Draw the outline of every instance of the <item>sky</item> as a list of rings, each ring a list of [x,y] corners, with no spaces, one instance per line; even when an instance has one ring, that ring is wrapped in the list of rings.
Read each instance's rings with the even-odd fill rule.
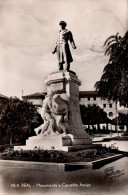
[[[80,90],[94,90],[94,85],[96,81],[100,80],[104,67],[108,61],[108,57],[104,55],[103,43],[110,35],[114,35],[118,32],[122,37],[128,29],[128,0],[47,0],[0,0],[0,94],[8,96],[14,96],[21,97],[23,89],[23,95],[46,91],[46,87],[44,83],[50,73],[58,70],[57,58],[56,54],[52,54],[53,49],[54,49],[59,29],[59,22],[63,19],[67,24],[66,28],[72,32],[77,49],[75,51],[70,47],[73,58],[73,62],[71,64],[71,70],[75,71],[82,83]]]

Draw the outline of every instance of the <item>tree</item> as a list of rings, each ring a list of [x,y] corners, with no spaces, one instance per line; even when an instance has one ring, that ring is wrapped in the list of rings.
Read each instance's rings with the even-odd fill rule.
[[[41,116],[39,115],[35,106],[28,102],[22,101],[17,98],[10,98],[3,109],[1,114],[0,127],[0,133],[1,139],[4,144],[4,142],[8,143],[12,144],[12,138],[14,142],[18,142],[25,141],[29,135],[34,135],[34,128],[38,126],[43,122]]]
[[[82,121],[84,125],[92,125],[97,124],[98,126],[98,130],[100,127],[99,125],[102,123],[106,123],[108,124],[111,120],[107,118],[107,113],[97,105],[90,105],[86,106],[84,105],[80,105],[80,109]]]
[[[128,114],[121,113],[120,112],[117,120],[117,118],[113,119],[113,124],[116,124],[118,119],[118,124],[121,125],[126,125],[126,129],[127,127],[126,131],[128,132]]]
[[[8,98],[5,99],[5,98],[1,100],[0,101],[0,117],[1,119],[1,115],[2,111],[7,103],[8,102]]]
[[[101,77],[100,81],[96,82],[95,87],[99,94],[102,98],[107,98],[108,100],[112,100],[120,103],[120,105],[127,107],[128,107],[128,32],[126,32],[123,38],[118,33],[115,35],[111,36],[106,40],[104,44],[105,48],[105,55],[107,55],[109,56],[109,60],[103,71],[103,75]]]

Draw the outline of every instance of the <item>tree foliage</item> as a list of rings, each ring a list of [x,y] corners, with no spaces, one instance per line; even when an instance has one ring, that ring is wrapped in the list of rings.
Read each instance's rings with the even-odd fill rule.
[[[119,113],[119,118],[118,119],[120,124],[127,125],[128,127],[128,114]]]
[[[29,136],[34,134],[34,128],[38,126],[42,123],[42,119],[40,115],[38,113],[36,108],[31,103],[23,101],[15,97],[16,98],[10,98],[3,109],[1,113],[0,128],[0,134],[2,138],[2,140],[5,140],[5,142],[9,142],[7,141],[13,136],[14,143],[15,142],[19,142],[25,140]]]
[[[7,103],[8,102],[8,98],[4,99],[1,99],[0,102],[0,117],[2,112],[2,111]]]
[[[128,130],[128,114],[121,113],[120,112],[117,120],[117,118],[113,119],[113,124],[116,124],[117,122],[118,119],[118,124],[121,125],[126,125],[127,127],[127,132]]]
[[[86,106],[84,105],[80,105],[80,109],[82,121],[84,125],[91,125],[103,123],[109,123],[110,121],[110,119],[108,119],[107,114],[106,112],[97,105],[90,105]]]
[[[128,107],[128,32],[126,32],[123,38],[118,33],[115,35],[111,36],[106,40],[104,44],[105,50],[105,55],[107,55],[109,56],[109,60],[103,71],[103,75],[101,77],[100,81],[96,82],[95,87],[101,97],[106,98],[110,99],[108,100],[119,101],[120,105],[122,105],[126,107]]]

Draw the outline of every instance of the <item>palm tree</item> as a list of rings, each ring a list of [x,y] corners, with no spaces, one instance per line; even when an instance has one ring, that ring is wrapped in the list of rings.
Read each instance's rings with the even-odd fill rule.
[[[128,107],[128,32],[126,32],[123,38],[118,33],[115,35],[111,36],[106,40],[104,44],[105,48],[105,55],[109,55],[110,57],[108,63],[105,67],[103,71],[103,75],[101,77],[100,81],[96,82],[95,87],[101,97],[106,98],[108,98],[108,100],[112,100],[117,102],[117,101],[122,105],[126,107]]]

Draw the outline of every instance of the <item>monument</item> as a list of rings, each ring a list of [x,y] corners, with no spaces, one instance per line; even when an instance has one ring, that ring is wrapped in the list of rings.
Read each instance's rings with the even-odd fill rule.
[[[43,106],[41,110],[41,115],[45,123],[39,127],[35,129],[36,136],[29,137],[26,141],[26,146],[15,146],[13,150],[21,150],[19,149],[28,150],[32,150],[40,148],[41,149],[51,150],[52,149],[57,150],[70,151],[82,149],[87,148],[92,148],[92,142],[89,136],[84,129],[82,122],[80,113],[79,98],[79,87],[81,83],[77,76],[74,72],[70,70],[70,64],[73,60],[71,54],[68,43],[69,41],[74,49],[76,48],[71,31],[65,30],[66,24],[63,20],[59,23],[61,28],[59,32],[56,45],[54,51],[51,53],[57,53],[58,64],[59,66],[59,71],[50,74],[45,82],[47,89],[47,94],[43,102]]]
[[[61,29],[58,34],[56,45],[54,51],[51,53],[57,53],[58,64],[59,66],[59,70],[63,70],[64,69],[68,71],[70,68],[70,64],[73,60],[72,56],[70,51],[68,42],[70,41],[71,45],[73,49],[76,49],[75,43],[74,42],[72,32],[66,29],[65,30],[66,24],[67,26],[66,22],[62,21],[61,20],[59,24]],[[65,65],[65,68],[62,66]]]

